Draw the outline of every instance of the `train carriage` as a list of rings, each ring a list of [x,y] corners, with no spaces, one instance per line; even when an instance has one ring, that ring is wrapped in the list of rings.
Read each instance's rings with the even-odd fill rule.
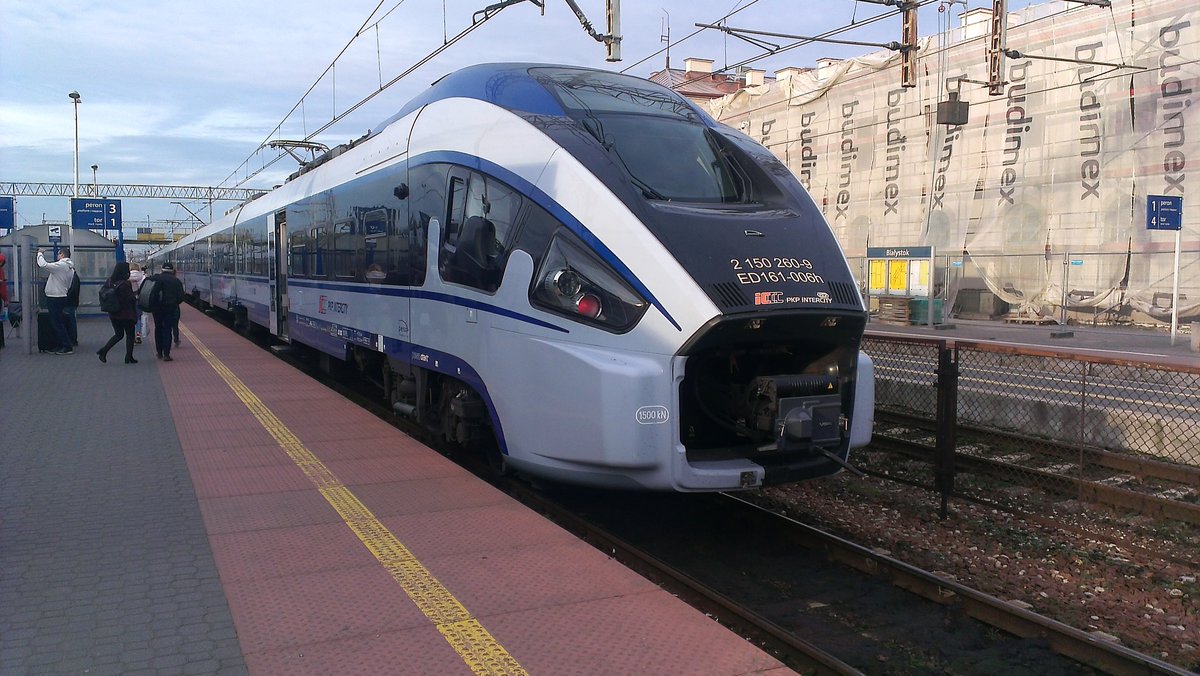
[[[585,68],[532,64],[487,64],[449,74],[370,134],[307,164],[282,186],[156,253],[155,260],[180,260],[186,286],[203,302],[233,312],[240,320],[349,363],[379,384],[394,408],[457,442],[487,449],[496,465],[546,479],[605,487],[689,491],[743,489],[828,475],[845,466],[850,449],[869,442],[873,403],[873,366],[859,348],[867,314],[844,257],[817,207],[787,169],[759,144],[713,120],[672,91],[638,78]]]

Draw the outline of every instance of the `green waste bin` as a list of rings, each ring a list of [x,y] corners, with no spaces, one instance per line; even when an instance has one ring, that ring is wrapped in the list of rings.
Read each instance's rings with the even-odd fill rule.
[[[914,325],[929,325],[929,299],[925,298],[914,298],[909,300],[909,309],[910,323]],[[942,299],[936,297],[933,301],[933,324],[939,324],[943,323],[942,306]]]

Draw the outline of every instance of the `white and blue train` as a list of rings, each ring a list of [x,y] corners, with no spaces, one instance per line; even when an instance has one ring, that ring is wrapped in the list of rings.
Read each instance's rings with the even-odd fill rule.
[[[499,467],[550,480],[603,487],[685,491],[744,489],[829,475],[846,465],[849,451],[870,441],[874,398],[873,364],[859,349],[868,314],[846,261],[819,208],[786,167],[761,146],[715,120],[670,90],[641,79],[599,70],[538,64],[487,64],[448,74],[377,129],[310,162],[280,187],[154,254],[151,264],[173,261],[195,302],[235,313],[238,320],[348,363],[382,387],[394,409],[458,443],[481,446]]]

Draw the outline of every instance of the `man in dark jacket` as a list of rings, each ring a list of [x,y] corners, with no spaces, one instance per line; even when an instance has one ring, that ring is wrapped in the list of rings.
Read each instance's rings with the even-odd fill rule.
[[[184,289],[181,281],[176,277],[173,263],[167,262],[162,265],[161,272],[154,277],[155,284],[150,304],[155,326],[154,333],[155,345],[157,356],[165,362],[174,361],[170,355],[174,330],[176,330],[180,315],[180,305],[184,298]]]

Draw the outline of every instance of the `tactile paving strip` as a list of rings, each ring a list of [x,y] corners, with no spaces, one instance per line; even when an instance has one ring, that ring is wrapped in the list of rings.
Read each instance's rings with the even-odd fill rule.
[[[525,670],[443,585],[412,554],[269,409],[252,391],[184,325],[180,330],[242,401],[287,454],[318,488],[320,492],[416,605],[432,622],[473,672],[479,674],[526,674]]]

